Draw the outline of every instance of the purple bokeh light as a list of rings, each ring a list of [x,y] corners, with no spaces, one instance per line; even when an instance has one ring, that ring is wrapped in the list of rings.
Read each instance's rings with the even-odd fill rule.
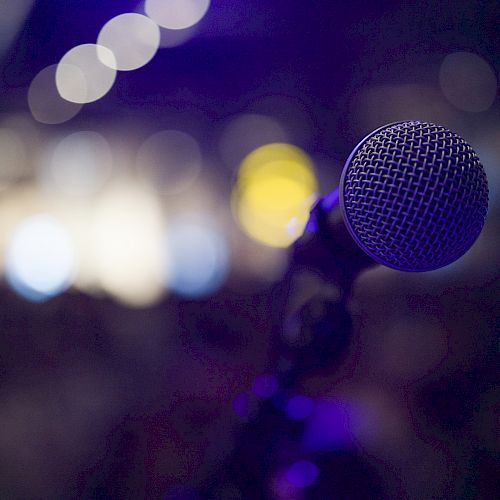
[[[349,420],[353,410],[343,401],[330,399],[318,402],[310,419],[305,427],[302,444],[306,449],[314,451],[322,451],[347,448],[351,445],[352,439],[349,427]]]
[[[317,479],[319,474],[319,470],[317,466],[313,463],[309,461],[305,460],[301,460],[294,463],[288,468],[286,475],[287,481],[293,485],[299,488],[304,488],[313,484]]]

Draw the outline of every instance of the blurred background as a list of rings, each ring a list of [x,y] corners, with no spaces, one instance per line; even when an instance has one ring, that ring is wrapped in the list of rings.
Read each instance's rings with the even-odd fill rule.
[[[484,164],[490,187],[490,207],[485,229],[472,249],[458,262],[432,273],[407,274],[377,266],[357,279],[348,305],[354,321],[354,337],[336,366],[313,372],[291,391],[285,406],[288,419],[303,424],[306,447],[322,458],[286,462],[251,479],[265,483],[265,498],[283,500],[315,498],[498,498],[498,330],[500,195],[500,107],[498,97],[500,7],[497,1],[413,2],[206,0],[87,1],[79,0],[6,0],[0,8],[0,499],[112,498],[247,499],[236,481],[216,482],[238,441],[238,430],[252,420],[253,408],[274,395],[271,365],[274,330],[269,318],[277,313],[268,297],[287,271],[289,246],[300,236],[313,203],[338,185],[343,164],[354,146],[373,129],[397,120],[422,120],[444,125],[468,140]],[[305,275],[299,294],[312,297],[326,285]]]

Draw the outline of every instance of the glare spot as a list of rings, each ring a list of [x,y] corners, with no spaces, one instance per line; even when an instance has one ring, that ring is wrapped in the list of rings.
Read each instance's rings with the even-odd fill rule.
[[[317,466],[313,463],[309,461],[302,460],[294,463],[288,468],[286,476],[288,482],[295,486],[299,488],[304,488],[309,486],[313,484],[317,479],[319,474],[319,470]]]
[[[82,105],[62,98],[56,86],[56,72],[59,65],[52,65],[40,71],[31,82],[28,92],[28,104],[32,115],[34,119],[41,123],[48,124],[59,124],[67,121],[76,116],[81,109]],[[78,67],[72,66],[65,69],[69,74],[74,73],[76,79],[83,79],[83,75]]]
[[[453,105],[462,110],[472,112],[479,112],[487,110],[493,103],[496,96],[498,84],[495,74],[490,65],[482,58],[475,54],[467,52],[456,52],[446,56],[442,62],[439,73],[439,79],[442,91],[446,97]]]
[[[116,58],[110,49],[93,44],[84,44],[73,48],[65,54],[58,65],[56,72],[56,84],[60,95],[68,101],[76,103],[89,103],[100,99],[111,89],[116,77]]]
[[[109,145],[105,138],[97,132],[89,131],[80,131],[63,138],[54,148],[48,163],[50,179],[58,188],[70,195],[83,196],[90,195],[98,191],[105,183],[111,172],[113,159]]]
[[[98,53],[101,58],[101,48],[105,47],[113,52],[115,60],[108,58],[106,52],[103,53],[102,62],[114,69],[124,71],[133,70],[141,67],[148,63],[156,53],[159,47],[160,39],[160,32],[156,23],[146,16],[134,13],[126,13],[113,18],[104,25],[99,34],[97,42],[98,46]]]
[[[199,297],[209,295],[221,287],[227,276],[229,269],[229,254],[227,244],[223,234],[208,221],[201,219],[187,217],[178,220],[171,226],[167,236],[167,240],[169,259],[168,265],[170,289],[180,295],[190,297]]]
[[[140,148],[137,155],[137,168],[140,175],[152,186],[162,194],[173,194],[182,192],[194,182],[201,170],[202,160],[200,149],[196,141],[186,133],[174,130],[165,130],[154,134],[145,141]]]
[[[210,5],[210,0],[146,0],[145,5],[145,11],[148,16],[160,26],[171,29],[184,29],[192,26],[198,23],[205,15]]]
[[[272,118],[264,115],[254,114],[245,114],[232,119],[225,128],[222,135],[220,143],[220,149],[223,160],[229,167],[235,167],[240,164],[243,158],[256,149],[267,144],[274,143],[283,143],[288,142],[289,138],[286,132],[280,124]]]
[[[162,240],[163,226],[161,208],[149,191],[141,190],[136,186],[125,182],[108,190],[96,207],[95,219],[92,238],[94,258],[100,284],[103,289],[125,304],[133,306],[145,306],[153,303],[160,298],[164,289],[161,277],[164,266],[164,249]]]
[[[26,159],[26,150],[22,136],[14,130],[7,128],[0,128],[0,191],[6,188],[12,183],[19,179],[20,175],[26,171],[25,165]]]
[[[287,247],[301,234],[309,216],[309,211],[316,198],[317,184],[311,161],[303,151],[289,144],[270,144],[257,149],[245,158],[240,168],[237,184],[233,191],[232,202],[233,212],[247,234],[261,243],[276,247]]]
[[[33,301],[40,301],[60,293],[70,286],[75,270],[75,252],[71,241],[64,227],[50,215],[40,214],[25,220],[14,233],[7,250],[6,263],[6,270],[7,278],[12,287],[22,296]]]

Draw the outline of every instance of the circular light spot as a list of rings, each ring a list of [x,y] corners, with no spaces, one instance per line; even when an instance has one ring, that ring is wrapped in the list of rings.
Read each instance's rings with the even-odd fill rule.
[[[296,462],[289,467],[287,471],[286,477],[289,483],[299,488],[304,488],[313,484],[317,479],[319,474],[319,470],[317,466],[313,463],[309,461],[304,460]]]
[[[207,296],[217,290],[223,283],[228,273],[229,267],[229,253],[225,239],[221,233],[208,222],[189,218],[179,220],[172,225],[169,232],[167,241],[169,258],[169,285],[172,290],[182,296],[195,297]]]
[[[264,115],[254,114],[243,114],[231,120],[223,132],[220,143],[220,149],[223,160],[227,165],[232,167],[239,165],[243,158],[256,149],[264,145],[272,143],[283,143],[288,142],[289,138],[286,132],[278,122],[272,118]]]
[[[442,62],[439,73],[439,79],[442,91],[446,97],[453,105],[462,110],[472,112],[479,112],[487,110],[492,104],[496,96],[498,84],[495,74],[489,64],[482,58],[475,54],[467,52],[457,52],[447,55]]]
[[[194,182],[201,170],[202,162],[201,152],[197,143],[192,137],[185,133],[174,130],[159,131],[147,139],[139,149],[136,163],[139,174],[156,189],[163,194],[174,194],[184,191]]]
[[[56,74],[56,84],[60,95],[68,101],[76,103],[89,103],[97,100],[104,96],[111,88],[116,78],[116,58],[110,49],[93,44],[84,44],[73,48],[64,55],[57,67]]]
[[[310,209],[315,199],[317,186],[311,160],[302,150],[288,144],[270,144],[257,149],[245,158],[240,168],[237,184],[233,191],[232,202],[233,212],[247,234],[261,243],[276,247],[286,247],[300,236],[307,221]]]
[[[164,248],[162,243],[163,225],[161,210],[156,200],[149,191],[140,189],[134,185],[123,183],[107,191],[96,207],[92,241],[94,258],[99,282],[103,289],[125,304],[133,306],[145,306],[153,303],[160,298],[164,289],[161,277],[164,266]]]
[[[0,128],[0,191],[6,188],[12,183],[19,179],[22,174],[26,172],[25,164],[27,157],[24,142],[22,136],[14,130],[7,128]]]
[[[196,24],[205,16],[210,4],[210,0],[146,0],[145,5],[145,11],[148,16],[160,26],[171,29],[182,29],[187,28]]]
[[[127,71],[136,69],[141,67],[148,63],[156,53],[159,47],[160,39],[160,31],[156,23],[149,18],[143,15],[134,13],[127,13],[115,17],[106,23],[100,32],[97,40],[98,48],[98,53],[103,63],[117,70]],[[114,60],[108,57],[106,51],[101,55],[101,47],[111,50],[115,58]]]
[[[111,150],[105,138],[97,132],[89,131],[80,131],[67,136],[58,143],[52,153],[49,163],[50,180],[56,184],[61,190],[71,195],[83,196],[95,193],[102,187],[108,178],[112,168],[113,160]]]
[[[75,271],[75,251],[65,228],[55,219],[51,216],[46,214],[40,214],[27,219],[17,228],[7,249],[6,268],[7,278],[12,287],[21,295],[29,300],[40,301],[57,294],[69,287]]]
[[[59,65],[52,65],[40,71],[31,82],[28,92],[28,104],[33,118],[39,122],[46,124],[59,124],[67,121],[76,116],[81,109],[82,105],[62,98],[56,86],[56,71]],[[74,72],[77,78],[83,79],[83,75],[78,67],[72,66],[66,69],[69,73]]]

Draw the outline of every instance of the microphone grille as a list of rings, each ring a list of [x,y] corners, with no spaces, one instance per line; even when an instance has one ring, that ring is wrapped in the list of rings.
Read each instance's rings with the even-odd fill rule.
[[[388,125],[372,133],[360,143],[350,156],[343,171],[340,188],[341,204],[346,225],[357,243],[375,260],[389,267],[406,271],[425,271],[445,266],[457,259],[467,251],[477,238],[484,224],[488,203],[488,187],[485,172],[475,152],[461,137],[441,126],[417,121],[409,121]]]

